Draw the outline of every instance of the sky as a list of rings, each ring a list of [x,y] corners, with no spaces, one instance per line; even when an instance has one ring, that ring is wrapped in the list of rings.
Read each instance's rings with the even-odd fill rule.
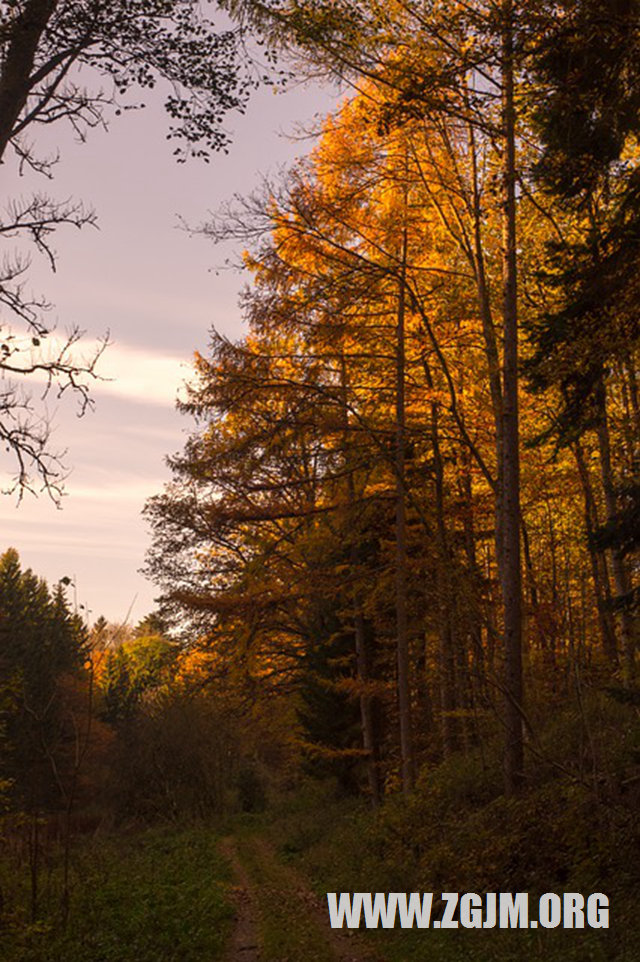
[[[276,94],[265,88],[254,94],[246,114],[229,116],[224,126],[233,135],[228,155],[213,155],[208,165],[197,161],[177,165],[166,138],[167,125],[160,97],[143,110],[126,112],[105,130],[93,130],[81,145],[59,124],[49,128],[53,139],[37,144],[42,151],[60,149],[61,157],[51,184],[18,177],[8,164],[1,169],[6,198],[45,189],[57,199],[79,198],[97,212],[98,227],[60,229],[54,243],[58,257],[55,274],[43,258],[34,257],[27,284],[55,305],[49,316],[60,336],[75,325],[86,331],[78,352],[87,356],[108,331],[110,342],[97,370],[104,379],[91,387],[96,408],[79,418],[72,397],[40,399],[43,386],[30,381],[36,403],[54,423],[51,448],[67,452],[63,460],[70,470],[60,508],[45,495],[0,496],[0,551],[15,546],[23,564],[52,584],[64,576],[72,579],[71,599],[91,623],[101,615],[114,622],[137,622],[153,609],[157,589],[140,574],[150,534],[140,512],[147,498],[161,491],[170,474],[164,458],[181,449],[192,424],[175,410],[175,399],[189,372],[194,350],[206,351],[210,326],[234,338],[243,331],[237,296],[247,278],[225,266],[225,260],[238,253],[180,229],[180,218],[195,226],[235,194],[246,195],[258,186],[261,178],[308,151],[312,143],[295,135],[300,123],[306,124],[335,105],[337,94],[333,89],[307,86]]]

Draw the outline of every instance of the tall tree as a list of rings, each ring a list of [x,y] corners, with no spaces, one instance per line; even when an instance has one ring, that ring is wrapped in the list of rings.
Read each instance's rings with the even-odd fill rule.
[[[69,761],[69,742],[74,740],[74,733],[65,712],[65,678],[70,673],[79,671],[82,665],[86,638],[82,624],[69,610],[62,586],[58,585],[51,596],[47,584],[28,570],[22,571],[17,551],[9,548],[0,559],[0,667],[4,684],[11,693],[5,716],[9,752],[2,762],[3,773],[13,779],[15,793],[21,805],[31,812],[56,809],[66,802],[73,766]]]
[[[505,670],[505,785],[508,793],[514,792],[522,780],[523,765],[522,600],[520,545],[520,498],[518,400],[518,293],[516,215],[516,128],[515,95],[521,44],[516,25],[520,20],[522,4],[506,0],[497,5],[481,3],[429,5],[429,9],[403,3],[364,2],[358,3],[325,3],[320,0],[298,3],[277,0],[231,4],[234,9],[272,25],[272,30],[301,51],[311,51],[312,60],[326,62],[338,75],[358,84],[362,77],[374,78],[389,122],[397,123],[410,116],[465,118],[472,130],[483,131],[502,147],[503,290],[502,307],[504,350],[502,369],[502,423],[495,434],[499,450],[497,549],[503,595]]]
[[[640,46],[640,5],[635,2],[597,4],[582,0],[550,15],[549,27],[540,41],[534,63],[536,78],[545,90],[544,108],[533,112],[543,147],[534,172],[540,183],[574,211],[578,228],[568,243],[549,247],[554,281],[559,297],[531,332],[535,349],[528,367],[534,388],[559,388],[560,409],[552,431],[561,444],[575,443],[591,429],[597,437],[606,517],[606,532],[600,536],[591,523],[591,551],[609,548],[626,684],[630,683],[635,673],[638,621],[636,612],[638,587],[633,581],[632,557],[640,547],[634,520],[640,509],[640,482],[636,442],[630,441],[631,460],[615,459],[610,425],[617,380],[621,391],[637,397],[637,357],[640,332],[637,307],[640,295],[637,284],[640,245],[639,184],[637,163],[627,153],[640,128],[638,53]],[[638,423],[630,404],[625,417],[629,439],[637,437]],[[583,463],[580,468],[584,481],[587,477]]]

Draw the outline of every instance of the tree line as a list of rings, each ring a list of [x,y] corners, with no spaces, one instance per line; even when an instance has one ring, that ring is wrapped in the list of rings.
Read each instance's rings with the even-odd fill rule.
[[[637,202],[636,5],[452,4],[277,2],[233,5],[314,70],[323,68],[348,81],[355,91],[325,124],[316,149],[284,178],[234,206],[203,229],[214,239],[234,237],[248,246],[243,261],[253,276],[243,300],[249,333],[235,344],[213,332],[208,354],[196,356],[194,380],[182,409],[198,423],[183,451],[170,458],[175,480],[146,507],[154,538],[147,569],[162,587],[165,611],[217,654],[220,684],[240,684],[259,701],[279,695],[296,703],[300,743],[317,764],[333,763],[378,800],[385,785],[411,789],[418,766],[501,735],[506,793],[516,793],[526,780],[525,749],[536,752],[536,732],[550,702],[564,698],[585,682],[633,690],[637,645],[638,445]]]
[[[263,805],[264,793],[259,774],[251,768],[251,735],[248,725],[233,720],[238,708],[228,697],[202,690],[207,667],[167,636],[162,620],[152,613],[135,626],[109,623],[101,616],[90,628],[66,598],[70,580],[64,577],[51,590],[45,581],[23,565],[12,547],[0,555],[0,841],[2,848],[0,883],[0,916],[5,934],[23,933],[33,923],[66,927],[77,876],[82,836],[164,821],[209,818],[238,808],[252,810]]]
[[[228,30],[215,29],[197,4],[141,3],[134,8],[27,0],[2,7],[1,148],[43,174],[52,170],[24,138],[40,124],[68,120],[81,135],[120,107],[127,91],[169,81],[167,106],[181,159],[225,146],[222,115],[243,105],[257,74],[242,45],[249,32],[296,61],[299,72],[330,74],[354,92],[327,122],[310,158],[205,228],[212,237],[235,237],[247,245],[245,264],[255,277],[243,300],[250,333],[236,344],[213,333],[209,355],[199,356],[186,410],[200,422],[184,451],[171,458],[175,481],[147,509],[155,535],[147,569],[163,589],[165,611],[190,640],[200,638],[211,686],[279,732],[280,741],[379,800],[385,785],[410,789],[422,763],[502,735],[506,793],[516,793],[526,777],[524,750],[536,751],[536,711],[585,673],[633,699],[637,641],[638,448],[637,325],[637,83],[638,11],[636,3],[429,2],[241,0],[217,4],[232,20]],[[40,359],[44,303],[24,298],[25,262],[8,260],[0,300],[22,332],[4,326],[1,436],[17,460],[17,490],[39,481],[55,494],[62,475],[48,448],[48,425],[29,419],[30,403],[15,382],[39,372],[86,403],[95,364],[77,366],[68,352],[78,333],[53,362]],[[88,222],[84,211],[38,198],[10,210],[2,234],[29,237],[53,263],[50,234],[59,224]],[[79,85],[78,66],[112,84],[112,94]]]

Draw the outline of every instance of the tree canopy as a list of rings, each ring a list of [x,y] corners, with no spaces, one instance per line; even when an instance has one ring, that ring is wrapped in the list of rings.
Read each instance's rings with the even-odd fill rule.
[[[437,744],[445,755],[476,739],[493,712],[504,719],[508,791],[523,783],[524,740],[536,737],[522,686],[559,659],[576,657],[577,634],[630,686],[635,673],[637,618],[632,609],[636,581],[628,538],[616,547],[614,531],[632,530],[638,425],[633,241],[635,153],[624,137],[625,163],[605,159],[589,213],[546,175],[542,159],[558,149],[541,121],[540,98],[561,87],[546,57],[567,26],[554,7],[437,4],[428,12],[403,4],[323,5],[235,4],[241,14],[268,17],[276,36],[299,47],[310,64],[330,63],[358,89],[326,123],[318,147],[287,176],[215,220],[206,230],[213,239],[234,237],[250,245],[244,261],[253,276],[243,301],[250,333],[235,345],[213,332],[208,355],[197,355],[193,385],[183,408],[198,424],[185,449],[170,460],[175,480],[146,508],[155,533],[147,570],[163,586],[165,609],[184,630],[196,630],[221,657],[281,690],[292,689],[324,711],[315,692],[348,692],[360,709],[360,744],[340,745],[341,755],[368,772],[369,791],[399,768],[404,786],[412,784],[411,768]],[[332,738],[306,706],[299,714],[311,756]],[[328,596],[337,618],[324,641],[316,620]],[[592,587],[590,615],[581,599],[587,581]],[[534,391],[523,391],[522,366]]]

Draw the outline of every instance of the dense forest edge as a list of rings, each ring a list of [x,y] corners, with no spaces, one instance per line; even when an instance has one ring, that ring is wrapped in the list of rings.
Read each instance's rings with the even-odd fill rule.
[[[503,794],[502,734],[498,725],[477,744],[424,764],[411,794],[387,787],[384,805],[374,806],[366,791],[366,761],[356,749],[311,752],[303,727],[309,709],[299,696],[269,694],[262,705],[211,680],[214,652],[177,645],[156,613],[133,628],[98,620],[90,630],[71,611],[63,584],[51,591],[8,550],[0,561],[1,610],[10,613],[12,630],[4,623],[4,653],[12,652],[11,684],[3,688],[3,787],[0,949],[8,962],[152,959],[226,959],[238,916],[238,885],[249,887],[252,922],[261,959],[304,958],[325,962],[345,958],[389,960],[439,959],[637,959],[637,819],[640,785],[640,726],[633,692],[572,677],[566,688],[531,709],[537,736],[527,767],[527,787],[515,798]],[[330,931],[325,896],[327,891],[528,891],[534,899],[546,891],[605,892],[612,907],[607,930],[360,932],[342,953]],[[335,732],[335,697],[328,715],[311,699],[327,733]],[[351,698],[344,698],[342,711],[352,711]]]
[[[97,63],[121,91],[177,77],[191,96],[167,102],[180,160],[225,146],[219,116],[243,104],[256,76],[233,73],[245,30],[304,75],[340,79],[350,92],[322,125],[310,155],[200,226],[209,239],[237,242],[249,280],[241,302],[247,333],[235,342],[212,329],[179,406],[192,427],[183,449],[167,457],[172,479],[144,508],[152,537],[144,571],[158,588],[157,609],[137,625],[88,622],[67,578],[50,587],[7,545],[0,561],[0,948],[9,962],[225,959],[233,949],[242,895],[261,959],[347,959],[320,904],[326,891],[603,892],[611,899],[610,928],[509,931],[358,932],[352,957],[388,959],[638,960],[637,901],[640,858],[640,690],[637,673],[640,594],[640,290],[640,6],[634,1],[412,3],[389,0],[231,0],[219,4],[239,27],[222,41],[201,22],[195,5],[149,1],[142,14],[88,17],[82,31],[66,3],[14,3],[0,35],[0,155],[11,142],[25,163],[38,163],[19,138],[25,124],[66,114],[91,127],[103,103],[74,87],[49,105],[72,62]],[[19,418],[30,402],[9,387],[0,406],[0,436],[19,463],[14,490],[32,487],[27,465],[54,495],[60,474],[46,453],[47,438]],[[0,368],[7,377],[48,335],[33,306],[21,299],[21,267],[0,283],[0,298],[26,326],[23,338],[4,332]],[[88,222],[80,209],[51,208],[42,202],[15,208],[2,232],[13,237],[27,221],[36,246],[58,222]],[[88,389],[65,349],[42,370],[86,404]]]

